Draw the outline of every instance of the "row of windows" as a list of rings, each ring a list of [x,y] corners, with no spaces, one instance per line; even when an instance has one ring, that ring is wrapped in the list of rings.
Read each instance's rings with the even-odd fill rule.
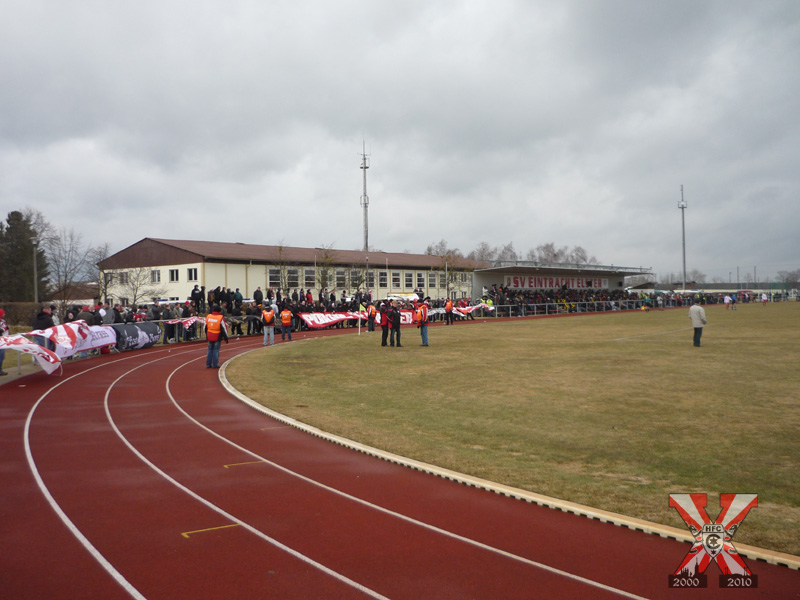
[[[293,288],[302,287],[307,288],[352,289],[361,288],[374,289],[376,272],[371,270],[365,273],[358,269],[347,270],[341,269],[319,272],[319,280],[316,268],[288,268],[282,269],[277,267],[268,269],[268,285],[277,288]],[[426,273],[427,275],[427,288],[444,288],[448,285],[446,273],[431,272],[391,271],[391,288],[426,288]],[[378,288],[388,288],[389,271],[377,271]],[[186,282],[198,282],[198,268],[188,268]],[[180,283],[179,269],[168,269],[169,283]],[[161,270],[155,269],[150,271],[150,283],[161,283]],[[116,273],[119,285],[127,285],[129,281],[129,272]],[[468,281],[468,272],[452,273],[465,285]],[[109,286],[114,284],[115,273],[105,273],[106,282]]]

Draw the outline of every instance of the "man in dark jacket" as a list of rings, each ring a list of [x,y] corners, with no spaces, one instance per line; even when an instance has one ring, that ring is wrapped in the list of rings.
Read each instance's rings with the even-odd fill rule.
[[[395,337],[396,339],[396,346],[401,348],[401,313],[397,303],[392,303],[389,313],[389,317],[391,329],[390,334],[390,347],[395,347]]]
[[[49,306],[42,306],[32,324],[33,330],[42,330],[56,326],[52,317],[52,312]],[[34,340],[37,344],[50,350],[54,350],[55,346],[53,342],[43,336],[34,336]]]

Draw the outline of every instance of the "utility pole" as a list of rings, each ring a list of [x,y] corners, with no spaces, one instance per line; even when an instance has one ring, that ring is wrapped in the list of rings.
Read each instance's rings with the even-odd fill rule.
[[[687,206],[683,193],[683,185],[681,185],[681,199],[677,206],[681,209],[682,221],[682,238],[683,260],[683,290],[686,291],[686,254],[685,231],[685,223],[684,212]]]

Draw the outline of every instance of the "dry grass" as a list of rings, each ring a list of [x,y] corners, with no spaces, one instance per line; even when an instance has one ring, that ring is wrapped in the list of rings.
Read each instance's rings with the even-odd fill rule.
[[[759,508],[751,512],[735,541],[800,555],[800,486],[796,483],[800,464],[797,339],[800,332],[800,303],[740,306],[736,312],[710,306],[703,348],[693,348],[686,310],[463,324],[430,328],[431,347],[422,349],[416,329],[404,330],[405,349],[382,348],[377,334],[344,336],[286,345],[247,355],[233,363],[227,374],[238,389],[273,409],[345,437],[454,470],[525,489],[653,521],[685,528],[676,511],[667,507],[670,492],[708,492],[710,516],[716,517],[716,494],[728,492],[758,493]]]

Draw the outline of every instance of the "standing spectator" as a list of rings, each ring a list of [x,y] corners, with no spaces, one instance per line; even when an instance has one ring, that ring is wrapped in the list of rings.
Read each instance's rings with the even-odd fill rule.
[[[243,335],[242,328],[242,316],[241,304],[235,301],[231,310],[231,335],[235,335],[239,336]]]
[[[693,305],[689,310],[689,317],[692,323],[694,330],[694,346],[698,347],[702,346],[700,342],[704,327],[707,322],[705,312],[700,303],[700,299],[696,297]]]
[[[223,340],[228,341],[227,329],[225,321],[220,311],[219,305],[212,305],[212,312],[206,319],[206,336],[208,343],[208,348],[206,364],[206,368],[219,368],[219,357],[221,342]]]
[[[9,328],[6,322],[4,317],[5,313],[4,309],[0,309],[0,338],[3,337],[9,336]],[[3,370],[2,367],[4,361],[5,353],[5,349],[0,347],[0,376],[5,376],[9,374]]]
[[[389,310],[386,302],[382,302],[380,305],[380,314],[381,318],[380,323],[382,331],[381,346],[387,346],[387,342],[389,331]]]
[[[260,286],[253,293],[253,300],[257,308],[262,308],[264,297],[263,293]]]
[[[398,304],[400,303],[392,303],[389,313],[389,318],[391,327],[390,336],[390,347],[395,347],[395,337],[396,339],[396,346],[401,348],[401,313]]]
[[[288,334],[289,341],[292,341],[292,325],[293,315],[291,311],[287,306],[280,313],[282,341],[284,341],[287,334]]]
[[[419,306],[417,310],[417,320],[421,335],[422,346],[429,346],[428,339],[428,303],[431,299],[427,296],[424,301]]]
[[[367,309],[368,317],[368,332],[372,332],[375,331],[375,321],[377,313],[377,310],[374,304],[371,301]]]
[[[200,307],[201,304],[204,298],[204,294],[202,290],[201,291],[196,283],[190,294],[190,301],[194,302],[195,306]]]
[[[55,326],[51,313],[52,312],[49,306],[44,306],[37,315],[32,324],[34,330],[44,330]],[[55,349],[54,343],[43,336],[34,336],[34,340],[38,345],[51,350]]]
[[[165,322],[163,326],[164,331],[163,344],[168,344],[173,342],[175,326],[174,324],[170,324]],[[161,313],[161,317],[164,321],[171,320],[175,317],[169,305],[165,305],[163,312]]]

